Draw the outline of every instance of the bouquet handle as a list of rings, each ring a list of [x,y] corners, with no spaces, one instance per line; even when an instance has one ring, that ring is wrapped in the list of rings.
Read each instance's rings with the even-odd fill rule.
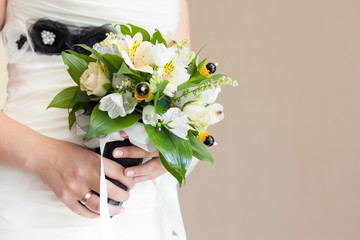
[[[106,143],[105,148],[103,153],[103,157],[114,161],[120,164],[125,168],[129,167],[136,166],[142,163],[143,159],[141,158],[114,158],[112,154],[113,150],[118,147],[128,146],[132,146],[131,142],[127,139],[126,139],[122,141],[115,141]],[[110,178],[106,176],[106,179],[112,182],[112,183],[126,191],[129,191],[130,189],[120,182],[114,179]],[[108,203],[114,205],[118,205],[120,206],[124,203],[122,202],[115,201],[109,198],[108,199]],[[94,151],[99,154],[100,154],[100,148],[96,148]],[[100,194],[96,193],[95,194],[99,196],[99,195]]]

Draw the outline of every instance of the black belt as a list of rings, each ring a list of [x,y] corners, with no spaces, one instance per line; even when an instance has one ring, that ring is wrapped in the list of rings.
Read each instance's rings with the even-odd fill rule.
[[[60,22],[47,19],[39,19],[29,28],[29,35],[35,52],[50,55],[59,55],[63,51],[69,49],[81,53],[89,55],[91,53],[80,47],[73,45],[78,44],[85,44],[91,47],[96,43],[100,42],[106,38],[106,33],[114,32],[114,28],[112,28],[110,24],[103,25],[99,27],[92,26],[86,27],[78,27],[64,24]],[[19,39],[16,42],[19,50],[23,47],[24,43],[28,40],[25,35],[21,35]]]

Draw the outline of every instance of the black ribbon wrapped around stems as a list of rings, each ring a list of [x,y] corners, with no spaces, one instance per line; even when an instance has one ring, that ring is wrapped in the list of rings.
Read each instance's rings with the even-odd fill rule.
[[[114,161],[121,165],[125,168],[136,166],[142,163],[143,159],[141,158],[115,158],[112,153],[115,148],[129,146],[134,145],[127,139],[121,140],[107,142],[104,147],[104,150],[102,155],[103,157]],[[88,125],[90,120],[90,116],[92,112],[94,107],[96,106],[97,102],[89,102],[84,104],[84,112],[83,112],[76,116],[76,121],[77,126],[85,132],[88,130]],[[120,182],[107,176],[105,176],[106,179],[112,182],[112,183],[126,191],[130,190],[129,188]],[[117,205],[121,206],[123,202],[119,202],[108,198],[108,203],[113,205]],[[100,147],[98,147],[93,150],[100,155],[101,154]],[[94,194],[100,197],[99,193],[93,191]]]
[[[115,141],[106,143],[103,154],[103,157],[107,158],[116,162],[120,164],[125,168],[136,166],[142,163],[143,159],[141,158],[114,158],[112,154],[113,150],[118,147],[131,146],[132,146],[131,142],[127,139],[126,139],[122,141]],[[112,183],[126,191],[129,191],[130,189],[120,182],[114,179],[105,176],[107,180],[111,181]],[[117,205],[122,206],[123,202],[114,201],[114,200],[108,198],[108,203],[113,205]],[[95,151],[96,153],[100,154],[100,148],[96,148]],[[99,194],[95,192],[95,194],[99,196]]]

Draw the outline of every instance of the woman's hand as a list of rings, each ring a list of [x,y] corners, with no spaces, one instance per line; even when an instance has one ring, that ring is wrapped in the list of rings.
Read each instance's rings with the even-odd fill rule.
[[[97,154],[74,144],[53,139],[47,139],[43,144],[47,158],[38,160],[36,166],[33,170],[42,180],[45,184],[49,186],[59,199],[69,208],[76,213],[85,217],[93,218],[99,216],[100,208],[100,200],[98,196],[94,194],[89,195],[84,206],[78,202],[83,199],[87,193],[91,191],[100,192],[100,156]],[[115,162],[108,159],[104,159],[105,175],[121,182],[129,188],[133,188],[135,183],[135,179],[124,176],[124,168]],[[129,192],[123,190],[107,180],[108,197],[116,201],[125,202],[129,197]],[[120,213],[125,209],[121,206],[116,206],[109,204],[110,215],[113,216]]]
[[[128,146],[124,147],[115,148],[112,155],[116,158],[151,158],[143,164],[137,166],[131,167],[124,169],[124,175],[133,178],[135,181],[135,183],[138,183],[157,178],[167,172],[160,160],[158,151],[150,153],[138,147],[134,146]]]
[[[79,201],[84,199],[85,196],[89,197],[87,193],[91,191],[100,192],[100,156],[94,152],[85,149],[75,144],[58,140],[44,136],[8,117],[0,111],[0,163],[31,172],[39,176],[42,181],[47,185],[64,204],[74,212],[80,215],[91,218],[98,217],[99,207],[99,198],[93,193],[83,206]],[[131,189],[135,183],[135,179],[124,176],[124,168],[120,165],[108,159],[104,159],[105,175],[121,182]],[[116,186],[108,180],[107,182],[108,197],[116,201],[126,201],[129,197],[129,193]],[[122,212],[124,207],[109,205],[110,215],[114,216]]]

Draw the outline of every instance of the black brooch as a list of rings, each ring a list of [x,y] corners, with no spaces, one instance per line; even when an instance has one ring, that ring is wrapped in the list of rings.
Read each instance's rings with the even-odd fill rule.
[[[32,41],[35,52],[44,54],[53,55],[59,54],[63,51],[69,49],[74,50],[78,52],[86,54],[90,54],[91,53],[79,47],[73,46],[76,44],[85,44],[91,47],[96,43],[101,41],[106,38],[106,33],[113,32],[113,29],[109,25],[105,25],[98,27],[90,26],[81,28],[64,24],[60,22],[47,19],[39,19],[30,27],[29,31],[29,35]],[[16,43],[18,44],[18,48],[21,49],[22,45],[26,42],[26,37],[22,35],[22,36]]]

